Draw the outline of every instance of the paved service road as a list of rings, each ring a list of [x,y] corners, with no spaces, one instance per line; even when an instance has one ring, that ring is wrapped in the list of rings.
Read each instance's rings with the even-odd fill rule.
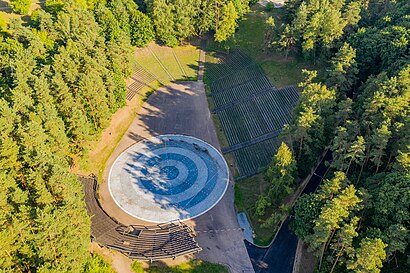
[[[291,273],[293,268],[293,264],[298,241],[298,238],[289,229],[288,225],[290,221],[288,217],[285,221],[275,239],[272,245],[268,248],[262,248],[256,247],[247,242],[246,243],[247,249],[256,273]]]
[[[297,236],[289,229],[290,217],[288,217],[283,224],[271,246],[267,248],[259,248],[245,241],[249,256],[250,256],[252,264],[256,273],[292,273],[293,267],[298,241]],[[332,160],[332,156],[330,151],[328,151],[317,168],[302,193],[303,194],[314,192],[319,185],[328,168],[324,162]]]

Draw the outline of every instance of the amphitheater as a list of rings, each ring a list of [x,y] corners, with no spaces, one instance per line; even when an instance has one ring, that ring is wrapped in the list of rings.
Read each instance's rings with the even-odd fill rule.
[[[169,71],[161,62],[161,57],[157,47],[151,45],[142,52],[152,57],[161,73],[157,74],[137,62],[134,74],[128,84],[127,100],[131,100],[148,86],[152,86],[155,81],[162,83],[173,82],[158,89],[143,106],[108,161],[102,180],[98,182],[94,176],[80,177],[84,187],[87,209],[92,218],[92,239],[101,245],[121,252],[130,258],[151,261],[188,256],[226,265],[233,272],[254,272],[244,242],[243,232],[239,225],[235,215],[233,181],[258,173],[268,164],[279,145],[278,136],[283,125],[289,122],[299,94],[293,87],[277,88],[271,84],[259,66],[240,50],[235,50],[230,53],[200,54],[198,81],[174,81],[181,76],[191,80],[192,68],[182,67],[177,55],[170,49],[163,51],[178,64],[181,72]],[[213,117],[219,120],[226,139],[221,148],[213,121]],[[234,165],[227,166],[223,155],[232,155],[235,160]],[[203,80],[203,66],[206,62],[205,78],[210,90],[206,94]],[[229,170],[236,169],[234,178]]]

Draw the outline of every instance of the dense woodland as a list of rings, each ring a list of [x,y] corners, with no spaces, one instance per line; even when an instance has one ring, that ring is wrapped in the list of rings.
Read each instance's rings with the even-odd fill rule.
[[[132,0],[99,1],[95,0],[46,0],[44,9],[35,10],[23,20],[14,18],[7,23],[0,17],[0,186],[2,190],[0,194],[0,272],[91,272],[101,263],[97,260],[92,261],[88,249],[90,238],[90,221],[84,206],[81,184],[69,170],[75,159],[86,153],[86,142],[98,138],[99,134],[108,124],[112,114],[125,104],[125,80],[132,71],[132,58],[135,46],[140,47],[156,39],[168,45],[175,46],[189,36],[197,35],[213,29],[216,33],[215,39],[223,41],[234,33],[237,19],[249,9],[247,1],[166,0],[139,1],[139,6]],[[18,13],[28,15],[31,1],[21,0],[11,0],[11,7]]]
[[[291,192],[297,176],[304,178],[316,164],[317,160],[326,149],[330,149],[333,155],[328,174],[316,193],[302,196],[295,205],[292,227],[296,234],[308,244],[310,249],[318,259],[317,272],[410,272],[410,233],[410,111],[410,3],[406,1],[356,1],[292,0],[285,6],[286,20],[278,25],[272,17],[266,21],[266,45],[270,50],[282,52],[286,58],[290,52],[325,67],[324,72],[305,71],[305,80],[300,85],[302,92],[292,123],[284,128],[281,136],[284,141],[267,174],[272,182],[271,192],[276,196],[278,192]]]

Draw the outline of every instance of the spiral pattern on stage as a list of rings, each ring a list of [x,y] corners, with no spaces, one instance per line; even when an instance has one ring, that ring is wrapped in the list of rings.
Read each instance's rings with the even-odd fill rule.
[[[193,137],[178,135],[163,135],[144,140],[132,146],[120,155],[114,163],[109,173],[109,189],[112,196],[119,207],[132,216],[150,222],[160,223],[175,220],[186,220],[198,217],[216,205],[223,196],[227,188],[229,180],[229,172],[224,158],[214,147],[203,141]]]

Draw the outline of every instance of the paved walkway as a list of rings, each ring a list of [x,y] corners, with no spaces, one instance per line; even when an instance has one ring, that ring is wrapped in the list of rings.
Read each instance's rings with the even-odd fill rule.
[[[177,82],[157,90],[143,106],[138,115],[116,148],[108,161],[99,192],[102,205],[106,212],[124,224],[148,224],[129,215],[117,206],[109,194],[107,183],[108,172],[115,159],[125,150],[135,143],[145,138],[163,134],[180,134],[193,136],[208,142],[220,151],[220,147],[206,98],[204,85],[202,81],[194,82]],[[234,193],[233,184],[230,183],[224,197],[215,207],[205,214],[186,223],[199,230],[196,240],[203,249],[196,257],[200,259],[227,265],[233,273],[248,272],[254,272],[244,242],[243,233],[240,228],[237,221],[234,206]]]
[[[205,52],[207,41],[206,39],[202,39],[200,43],[200,52],[198,68],[198,81],[202,82],[204,78],[205,68],[206,55]]]
[[[246,246],[256,273],[292,273],[298,242],[298,237],[289,229],[290,217],[288,217],[280,228],[279,232],[271,245],[267,248],[260,248],[247,242],[246,241]],[[320,184],[323,178],[327,172],[329,167],[326,163],[326,161],[332,161],[332,156],[329,150],[324,156],[301,194],[306,194],[314,192]]]

